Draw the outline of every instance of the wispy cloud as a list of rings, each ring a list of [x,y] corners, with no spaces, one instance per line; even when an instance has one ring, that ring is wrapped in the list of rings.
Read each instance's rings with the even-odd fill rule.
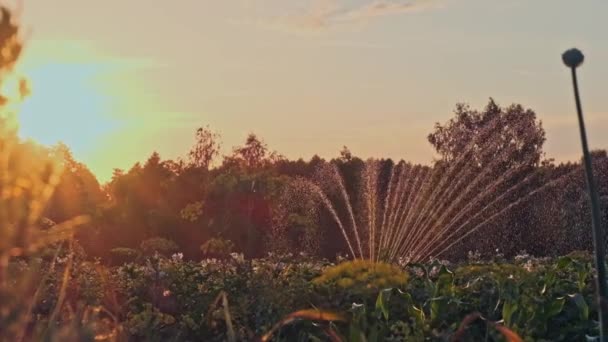
[[[308,2],[305,7],[274,17],[271,21],[271,26],[293,30],[310,31],[321,31],[336,26],[340,25],[364,23],[377,18],[403,14],[440,7],[439,1],[433,0],[375,0],[355,1],[323,0],[314,0]]]
[[[431,1],[414,1],[404,2],[382,1],[375,1],[353,9],[344,13],[335,19],[339,21],[358,21],[365,20],[377,17],[407,13],[419,10],[428,9],[432,6]]]

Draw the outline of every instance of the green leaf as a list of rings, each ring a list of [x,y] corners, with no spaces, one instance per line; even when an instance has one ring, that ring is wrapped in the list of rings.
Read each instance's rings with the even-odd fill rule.
[[[513,301],[505,301],[503,305],[502,313],[502,317],[506,326],[511,326],[512,318],[513,314],[518,310],[518,306],[517,302]]]
[[[588,320],[589,314],[589,307],[584,298],[580,293],[576,293],[578,294],[574,294],[568,295],[574,302],[579,310],[580,319],[584,321]]]
[[[444,296],[440,296],[440,297],[431,298],[430,300],[431,304],[430,308],[431,310],[431,315],[430,317],[432,321],[437,321],[435,320],[439,319],[441,313],[445,313],[446,311],[446,307],[448,300],[448,298]]]
[[[369,334],[366,342],[377,342],[379,338],[379,330],[377,326],[372,326],[371,332]]]
[[[441,295],[445,295],[447,293],[451,293],[453,288],[453,284],[454,274],[443,265],[440,268],[434,290],[434,296],[437,297]]]
[[[546,287],[550,287],[549,288],[553,287],[554,284],[557,278],[556,273],[551,271],[550,271],[545,275],[544,279],[545,285],[541,294],[544,294]]]
[[[353,314],[349,329],[349,341],[362,342],[366,340],[363,331],[366,329],[365,324],[366,313],[365,306],[366,305],[353,303],[351,310]]]
[[[389,318],[388,302],[389,302],[392,293],[392,289],[385,289],[381,291],[380,292],[376,301],[376,311],[378,314],[382,314],[385,320],[388,320]]]
[[[547,318],[549,318],[559,314],[562,310],[564,306],[565,302],[565,298],[564,297],[560,297],[551,301],[546,307],[546,309],[545,313]]]
[[[422,328],[424,324],[425,319],[425,315],[423,310],[413,305],[411,305],[409,311],[410,315],[414,316],[416,320],[416,324],[417,324],[419,328]]]
[[[569,257],[565,256],[567,257],[562,257],[558,259],[557,266],[558,268],[562,269],[572,264],[573,260]]]
[[[402,291],[398,290],[406,302],[407,304],[407,311],[408,315],[414,318],[416,323],[421,328],[424,324],[425,318],[425,314],[421,307],[420,309],[413,304],[413,300],[410,294]]]

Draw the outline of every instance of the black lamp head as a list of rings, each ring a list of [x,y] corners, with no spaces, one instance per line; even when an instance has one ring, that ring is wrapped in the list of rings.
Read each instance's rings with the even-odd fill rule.
[[[575,68],[579,66],[583,63],[584,59],[584,56],[581,51],[575,48],[565,51],[562,55],[562,59],[565,65],[571,68]]]

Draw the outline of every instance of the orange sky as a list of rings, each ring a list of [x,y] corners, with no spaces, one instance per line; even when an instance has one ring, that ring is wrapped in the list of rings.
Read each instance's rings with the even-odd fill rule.
[[[518,102],[535,109],[548,131],[547,155],[560,159],[575,158],[580,154],[569,75],[559,57],[565,49],[578,45],[588,57],[581,74],[583,101],[589,123],[591,145],[608,149],[608,101],[604,98],[608,73],[608,47],[605,43],[607,1],[579,1],[575,7],[567,0],[510,1],[468,0],[405,1],[393,0],[315,0],[309,1],[259,0],[184,0],[177,2],[155,0],[103,1],[61,0],[25,0],[22,17],[26,29],[31,30],[22,69],[32,80],[33,95],[22,112],[22,134],[48,144],[62,139],[105,182],[115,167],[127,168],[156,150],[166,159],[185,154],[192,142],[196,126],[209,124],[223,135],[224,150],[241,143],[248,132],[258,133],[274,149],[290,157],[335,156],[343,144],[360,156],[393,157],[422,162],[431,161],[432,152],[425,138],[436,121],[447,121],[456,102],[465,101],[476,107],[483,106],[491,95],[502,105]]]

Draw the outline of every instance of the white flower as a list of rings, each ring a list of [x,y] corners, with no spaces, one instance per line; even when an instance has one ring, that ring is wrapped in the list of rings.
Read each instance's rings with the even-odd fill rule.
[[[180,252],[178,253],[173,254],[171,258],[174,263],[178,263],[182,261],[183,259],[183,253]]]
[[[57,264],[64,264],[68,261],[68,257],[62,258],[58,256],[55,260]]]

